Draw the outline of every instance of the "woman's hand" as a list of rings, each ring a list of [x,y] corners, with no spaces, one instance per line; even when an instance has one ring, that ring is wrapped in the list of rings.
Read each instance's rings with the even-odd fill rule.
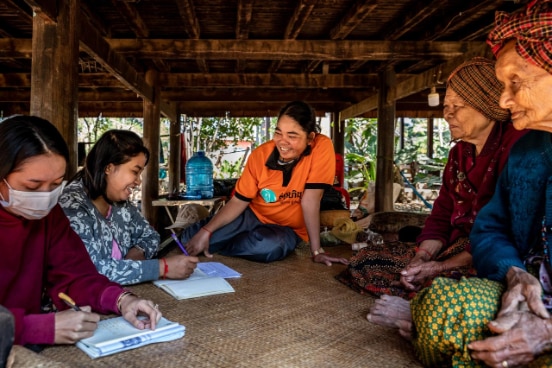
[[[138,261],[145,260],[145,254],[142,250],[135,247],[131,247],[133,248],[130,248],[124,259]]]
[[[155,329],[156,325],[162,317],[162,313],[158,309],[156,304],[149,300],[142,299],[132,294],[124,295],[120,302],[120,311],[123,318],[139,329],[149,328],[153,330]],[[146,319],[137,319],[138,315],[146,316]]]
[[[184,279],[189,277],[197,266],[197,264],[199,261],[198,257],[192,256],[187,256],[183,254],[180,254],[169,257],[165,257],[165,261],[167,264],[168,271],[165,275],[165,266],[162,260],[160,260],[160,275],[170,279]]]
[[[211,258],[214,256],[209,253],[209,240],[211,235],[208,231],[203,228],[201,228],[199,232],[194,235],[188,242],[185,246],[186,249],[191,256],[196,256],[202,253],[207,257]]]
[[[327,266],[331,266],[333,262],[334,263],[341,263],[346,265],[350,264],[348,260],[344,258],[331,257],[329,254],[325,253],[320,253],[313,257],[313,261],[317,263],[323,263],[327,265]]]
[[[476,341],[469,344],[468,348],[472,350],[471,355],[473,359],[482,361],[487,365],[493,367],[502,367],[506,366],[513,367],[522,366],[527,364],[534,360],[538,355],[546,351],[549,351],[552,346],[552,328],[550,319],[543,319],[528,311],[518,311],[501,316],[493,321],[489,322],[488,326],[493,333],[500,334],[480,341]]]
[[[400,282],[406,289],[416,291],[420,289],[426,281],[434,277],[443,271],[443,264],[440,262],[425,260],[416,256],[411,261],[405,268],[405,269],[401,271]]]
[[[55,313],[55,329],[54,344],[73,344],[82,339],[92,336],[97,327],[97,324],[100,319],[99,315],[95,313],[91,313],[91,308],[88,306],[83,306],[79,312],[72,309],[62,311]]]
[[[508,271],[506,276],[507,284],[507,288],[502,297],[502,302],[501,309],[498,314],[498,317],[516,312],[524,308],[527,308],[536,315],[543,318],[549,318],[550,316],[542,302],[541,296],[542,292],[542,288],[539,281],[533,276],[527,272],[517,267],[511,267]]]

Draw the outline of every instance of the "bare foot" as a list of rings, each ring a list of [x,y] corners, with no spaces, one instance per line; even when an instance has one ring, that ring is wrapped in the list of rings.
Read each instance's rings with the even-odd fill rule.
[[[367,316],[368,321],[379,325],[398,329],[401,335],[407,339],[411,339],[412,329],[412,317],[410,309],[410,305],[408,301],[399,297],[386,295],[382,295],[379,299],[376,300],[370,310],[370,312]]]

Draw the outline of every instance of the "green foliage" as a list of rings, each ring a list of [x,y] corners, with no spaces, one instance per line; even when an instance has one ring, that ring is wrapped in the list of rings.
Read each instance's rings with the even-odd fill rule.
[[[226,118],[208,118],[192,119],[188,120],[186,125],[190,127],[192,131],[192,140],[191,145],[194,151],[203,150],[208,154],[216,151],[223,150],[234,144],[236,144],[240,141],[248,141],[255,142],[257,129],[263,122],[261,118]]]
[[[345,141],[345,161],[347,169],[345,173],[345,179],[349,184],[350,190],[354,190],[358,187],[365,188],[368,183],[375,180],[376,166],[377,124],[377,119],[366,119],[357,118],[348,120],[344,133]]]
[[[227,160],[223,160],[221,163],[219,170],[219,174],[221,179],[234,178],[238,177],[241,173],[241,164],[243,160],[243,157],[234,162],[231,162]]]
[[[435,119],[433,143],[434,151],[432,159],[427,156],[427,119],[405,119],[404,142],[404,148],[397,150],[394,159],[396,164],[410,165],[416,169],[414,173],[414,182],[425,182],[429,185],[440,182],[440,172],[446,164],[450,147],[450,133],[443,119]],[[345,173],[346,180],[349,184],[350,191],[354,191],[361,187],[366,188],[369,183],[375,180],[376,170],[377,138],[377,119],[363,119],[357,118],[348,120],[345,130],[345,160],[347,169]],[[397,148],[399,136],[397,131],[395,145]]]

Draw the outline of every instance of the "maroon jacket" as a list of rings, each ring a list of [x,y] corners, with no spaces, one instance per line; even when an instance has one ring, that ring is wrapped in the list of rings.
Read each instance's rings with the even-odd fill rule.
[[[103,314],[118,313],[116,301],[123,290],[119,285],[110,281],[98,273],[78,235],[73,232],[62,209],[57,204],[48,216],[40,220],[26,220],[9,213],[0,206],[0,246],[1,254],[0,261],[0,304],[9,309],[15,318],[15,344],[54,344],[55,320],[54,313],[41,314],[41,297],[44,287],[60,311],[68,307],[57,296],[59,292],[63,291],[74,299],[77,304],[91,306],[93,310]]]
[[[474,144],[460,141],[450,150],[447,164],[444,170],[442,184],[438,197],[434,203],[432,211],[426,222],[423,230],[417,239],[417,243],[430,239],[440,240],[444,245],[441,252],[460,237],[468,237],[478,212],[490,199],[494,193],[497,180],[507,160],[509,152],[514,143],[522,136],[527,133],[527,130],[519,131],[515,129],[511,123],[501,123],[497,122],[486,142],[481,153],[476,158]]]

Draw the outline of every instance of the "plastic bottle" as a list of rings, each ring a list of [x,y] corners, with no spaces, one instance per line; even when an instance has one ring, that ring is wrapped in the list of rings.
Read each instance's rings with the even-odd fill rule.
[[[186,198],[201,199],[212,198],[214,190],[213,181],[213,166],[211,160],[205,156],[205,151],[197,151],[187,162],[185,167],[186,185]]]

